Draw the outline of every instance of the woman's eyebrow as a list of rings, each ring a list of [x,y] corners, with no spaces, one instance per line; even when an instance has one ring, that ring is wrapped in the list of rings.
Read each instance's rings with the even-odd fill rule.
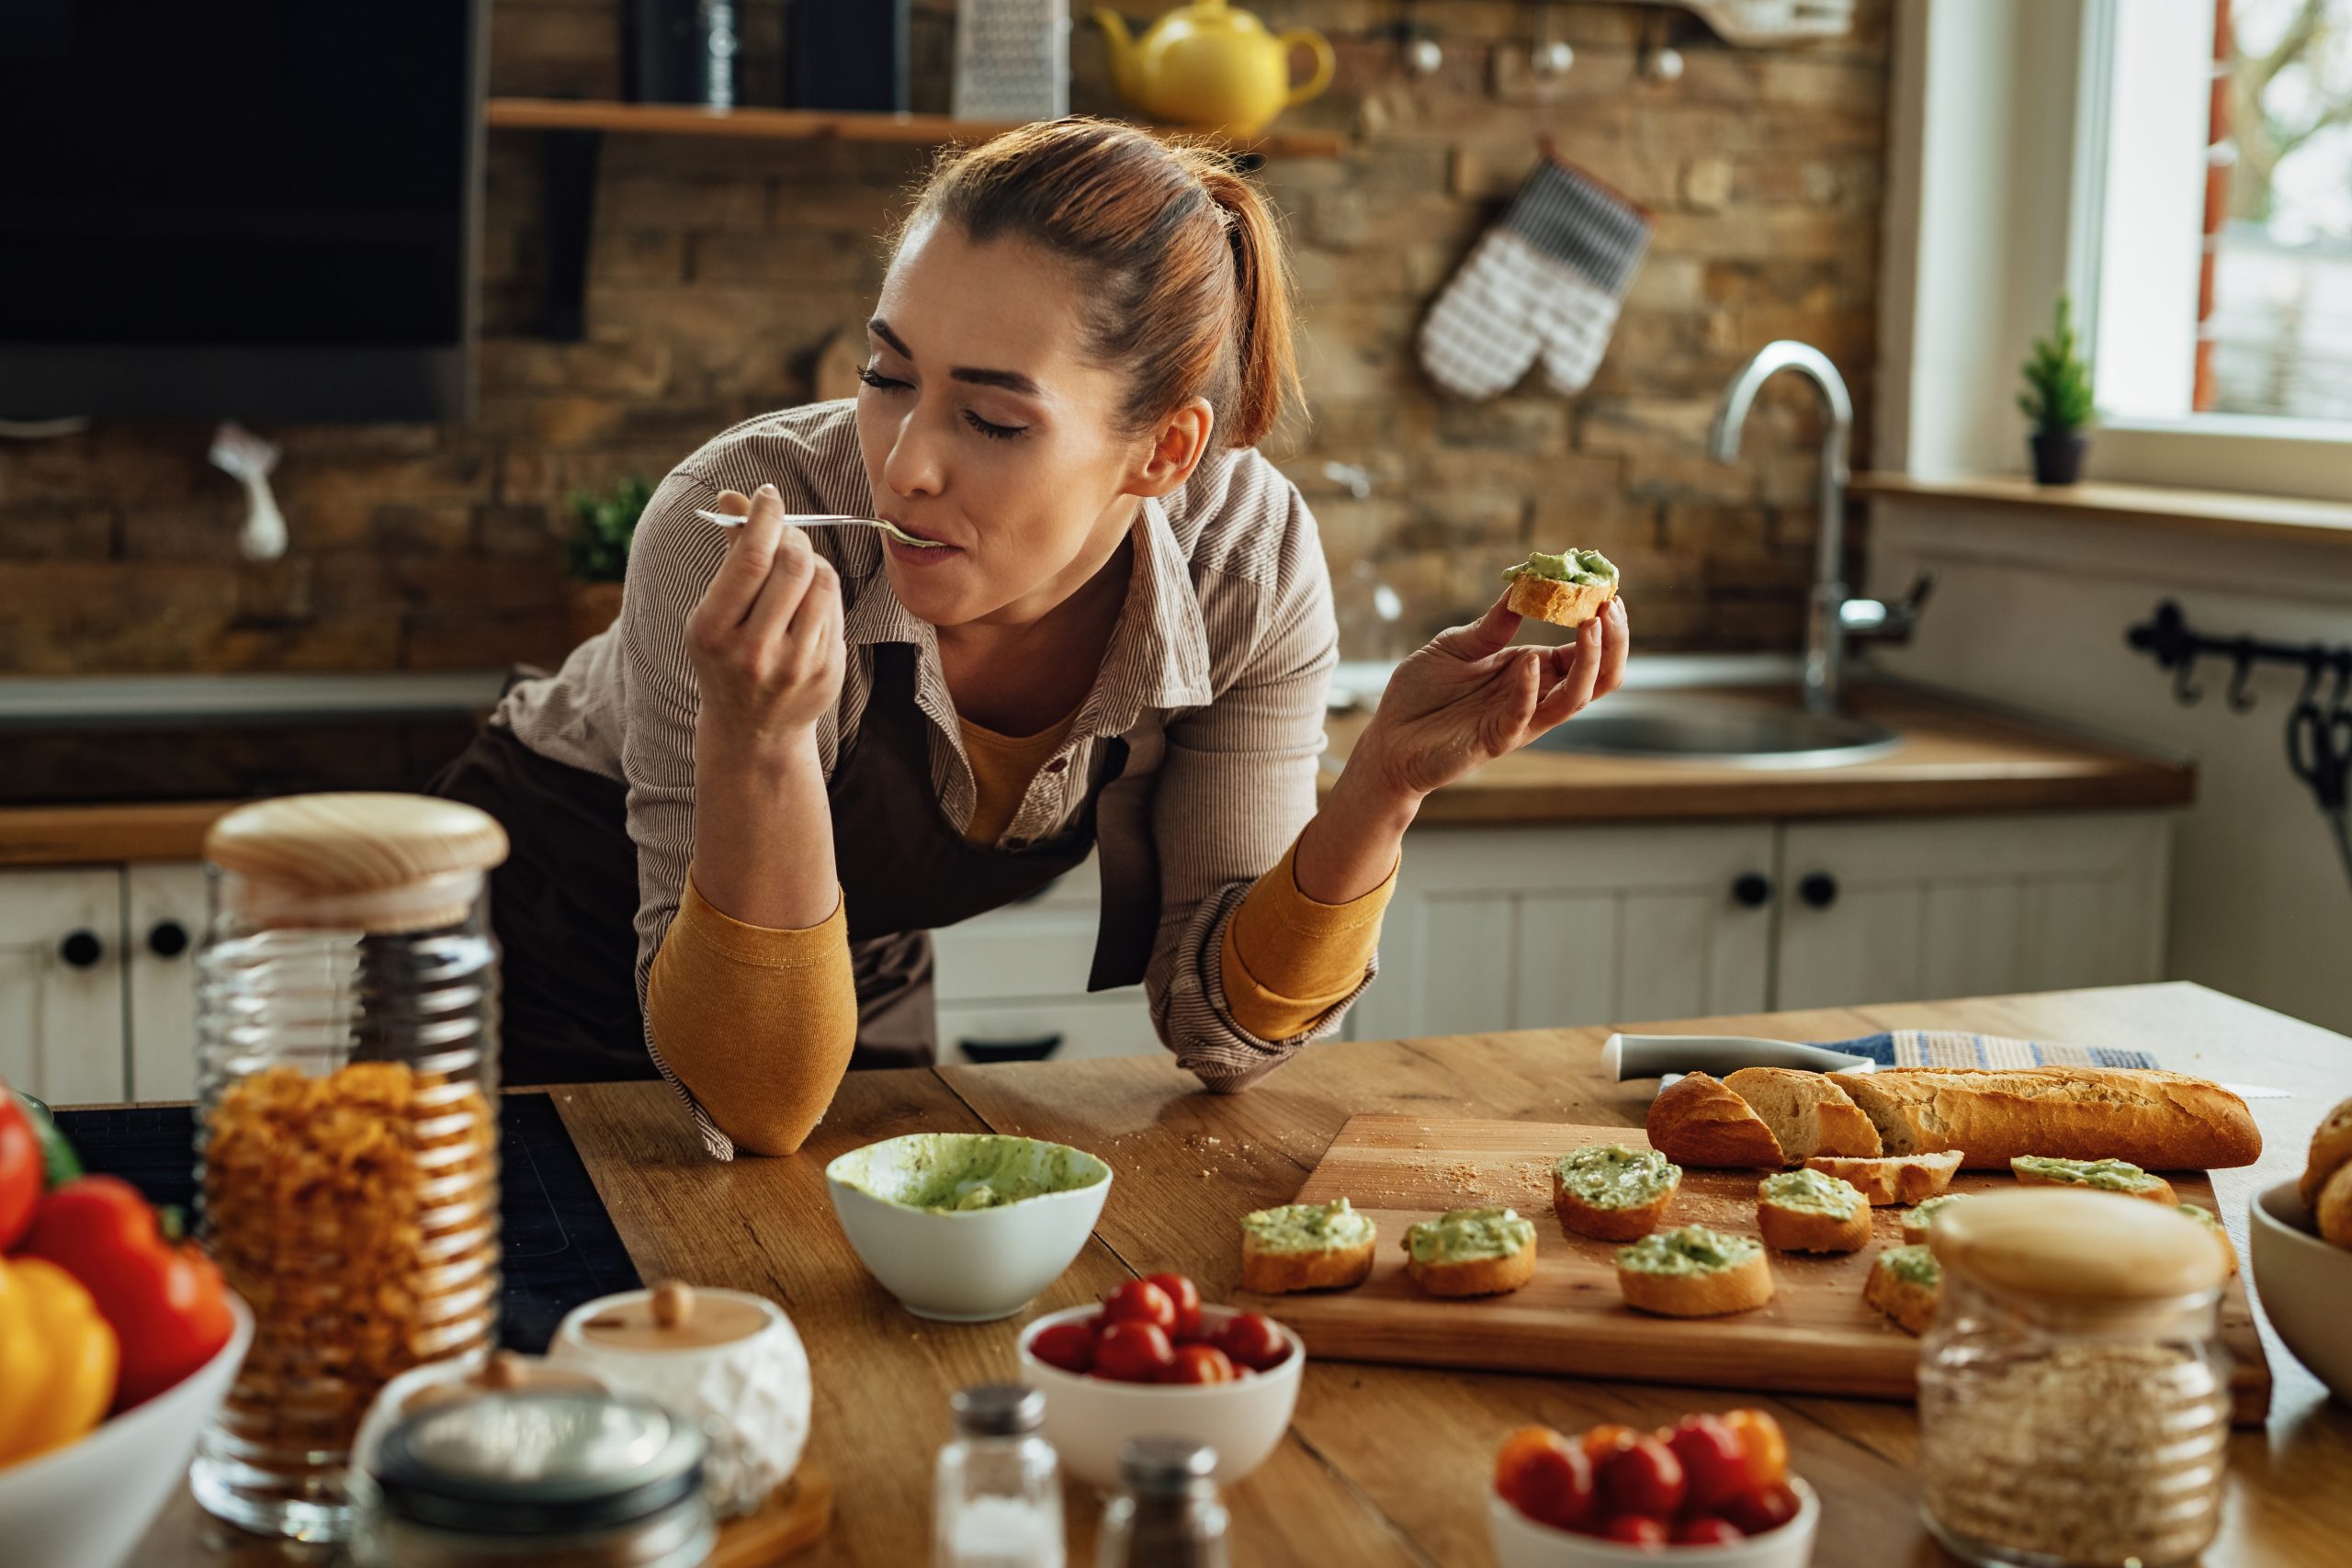
[[[1040,395],[1037,384],[1027,375],[1015,371],[972,367],[956,367],[949,371],[950,379],[967,383],[997,387],[1032,396]],[[883,319],[876,316],[867,323],[869,331],[903,357],[912,362],[916,356]]]

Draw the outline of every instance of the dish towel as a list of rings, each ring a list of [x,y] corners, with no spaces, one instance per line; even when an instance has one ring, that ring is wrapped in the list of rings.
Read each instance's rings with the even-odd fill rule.
[[[1826,1048],[1868,1057],[1882,1066],[1909,1067],[1985,1068],[2020,1068],[2045,1066],[2153,1069],[2158,1066],[2153,1055],[2139,1051],[2050,1043],[1953,1031],[1903,1030],[1824,1043]]]
[[[1464,399],[1483,401],[1517,384],[1540,353],[1554,390],[1570,396],[1588,386],[1601,360],[1627,287],[1647,247],[1652,223],[1638,209],[1591,175],[1546,157],[1539,161],[1499,222],[1481,238],[1471,255],[1441,291],[1419,336],[1422,367],[1436,383]]]

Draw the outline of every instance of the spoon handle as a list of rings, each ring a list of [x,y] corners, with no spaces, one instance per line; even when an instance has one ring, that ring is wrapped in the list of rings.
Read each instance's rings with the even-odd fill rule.
[[[789,525],[803,527],[835,525],[852,525],[877,528],[891,538],[911,547],[927,549],[944,547],[939,542],[926,539],[909,533],[886,520],[839,514],[790,514],[782,520]],[[743,517],[707,509],[696,509],[695,515],[723,528],[740,527],[747,520]]]

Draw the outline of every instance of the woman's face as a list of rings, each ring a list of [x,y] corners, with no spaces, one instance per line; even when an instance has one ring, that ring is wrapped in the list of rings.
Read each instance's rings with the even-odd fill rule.
[[[1067,263],[1028,242],[1002,240],[975,245],[956,223],[930,221],[910,231],[888,273],[869,331],[870,357],[857,401],[858,437],[878,515],[951,548],[925,550],[884,539],[888,575],[900,601],[914,615],[944,628],[967,624],[1021,625],[1038,619],[1085,584],[1117,550],[1139,495],[1163,493],[1188,475],[1198,454],[1187,454],[1170,479],[1166,428],[1135,434],[1118,425],[1126,386],[1116,370],[1093,364],[1085,352],[1078,282]]]

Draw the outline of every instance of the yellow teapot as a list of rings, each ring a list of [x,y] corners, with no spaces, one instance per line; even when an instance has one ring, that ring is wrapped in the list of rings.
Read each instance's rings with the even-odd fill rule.
[[[1243,138],[1254,135],[1285,108],[1313,98],[1329,85],[1336,66],[1331,47],[1320,34],[1304,28],[1272,35],[1252,13],[1230,8],[1225,0],[1195,0],[1162,16],[1138,40],[1120,16],[1106,8],[1096,8],[1091,17],[1106,35],[1116,87],[1123,96],[1154,117],[1190,129]],[[1293,85],[1288,60],[1292,48],[1303,45],[1314,54],[1316,67],[1307,81]]]

